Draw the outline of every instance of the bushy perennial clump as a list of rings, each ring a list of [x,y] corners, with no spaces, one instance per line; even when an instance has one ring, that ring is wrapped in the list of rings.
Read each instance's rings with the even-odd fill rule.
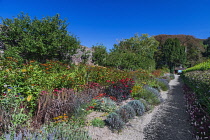
[[[169,90],[170,86],[169,88],[169,82],[165,79],[156,78],[156,79],[158,83],[158,84],[163,91],[165,91]]]
[[[102,118],[98,117],[96,118],[95,118],[92,120],[91,121],[92,126],[103,128],[105,125],[104,119],[103,121]]]
[[[171,80],[175,79],[175,75],[170,73],[170,78]]]
[[[107,80],[107,82],[109,82],[112,84],[108,86],[105,90],[105,91],[107,94],[107,95],[115,97],[118,100],[116,101],[120,101],[128,99],[130,96],[131,98],[132,87],[133,87],[135,83],[132,79],[126,78],[127,79],[122,79],[116,82],[111,81]]]
[[[21,140],[25,139],[29,140],[53,140],[57,139],[62,140],[74,140],[72,139],[79,140],[91,140],[91,138],[86,131],[80,128],[80,126],[74,125],[70,125],[65,123],[61,123],[61,124],[54,126],[44,126],[38,131],[33,132],[26,129],[22,130],[24,131],[17,132],[13,131],[8,133],[1,137],[0,138],[8,140]]]
[[[144,99],[141,98],[139,99],[141,103],[142,102],[144,104],[145,108],[145,112],[146,112],[152,109],[152,105],[151,105]]]
[[[163,102],[163,99],[159,91],[156,89],[147,85],[143,85],[145,86],[143,88],[148,91],[154,94],[160,101],[161,102]]]
[[[165,73],[162,77],[161,75],[161,79],[166,79],[169,83],[170,81],[171,80],[175,78],[174,74],[169,73]]]
[[[130,105],[135,111],[137,116],[139,116],[143,115],[143,114],[145,111],[145,107],[143,103],[138,100],[133,100],[129,102],[128,101],[128,105]]]
[[[119,131],[123,128],[125,124],[119,114],[118,114],[114,112],[108,115],[106,120],[105,121],[105,122],[112,131],[116,130]]]
[[[123,106],[121,106],[117,111],[116,109],[116,113],[120,115],[120,116],[124,122],[128,122],[130,118],[131,119],[134,118],[136,115],[136,113],[134,109],[132,109],[134,108],[127,104]]]
[[[94,108],[96,110],[106,112],[111,112],[115,110],[117,106],[116,105],[116,104],[113,100],[108,97],[104,97],[99,100],[95,100],[94,104],[93,102]]]
[[[183,88],[185,96],[187,111],[190,115],[191,126],[192,125],[193,125],[195,129],[195,135],[196,139],[202,140],[206,139],[210,139],[210,116],[207,112],[205,107],[204,109],[203,107],[199,102],[198,97],[193,90],[186,85],[184,85]]]

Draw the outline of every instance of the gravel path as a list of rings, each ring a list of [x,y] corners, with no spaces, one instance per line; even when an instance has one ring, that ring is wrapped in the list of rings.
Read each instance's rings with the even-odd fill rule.
[[[181,80],[178,75],[176,75],[174,80],[170,81],[170,86],[171,88],[168,94],[168,98],[165,101],[159,108],[157,112],[153,117],[150,123],[144,128],[144,132],[145,138],[147,140],[194,140],[193,133],[192,135],[193,130],[191,126],[190,125],[189,119],[189,115],[186,111],[185,103],[184,98],[182,87],[182,83]]]

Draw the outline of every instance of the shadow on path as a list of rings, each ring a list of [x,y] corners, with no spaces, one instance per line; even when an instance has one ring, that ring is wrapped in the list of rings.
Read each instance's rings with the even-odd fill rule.
[[[182,88],[182,83],[181,78],[177,75],[176,75],[174,80],[173,80],[169,83],[170,85],[170,89],[168,93],[168,97],[160,107],[158,111],[153,117],[151,121],[146,127],[144,130],[145,140],[196,140],[193,136],[193,128],[190,126],[189,115],[186,111],[184,96]]]

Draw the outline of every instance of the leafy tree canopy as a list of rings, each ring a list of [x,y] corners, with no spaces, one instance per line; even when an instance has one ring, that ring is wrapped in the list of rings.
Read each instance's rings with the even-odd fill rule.
[[[187,58],[186,65],[188,66],[192,66],[203,61],[203,58],[202,53],[206,52],[205,51],[205,48],[203,44],[203,39],[199,39],[194,37],[195,36],[187,35],[170,35],[162,34],[160,35],[154,36],[156,40],[160,43],[158,53],[157,51],[155,55],[156,63],[159,65],[157,66],[161,66],[162,64],[160,60],[160,59],[162,56],[162,48],[167,39],[171,38],[173,39],[177,38],[182,46],[186,46]]]
[[[114,64],[117,68],[124,69],[128,69],[135,70],[141,68],[145,69],[149,69],[151,70],[155,68],[154,55],[154,53],[157,49],[158,45],[158,41],[155,40],[154,37],[151,37],[147,34],[143,34],[140,36],[137,34],[135,35],[129,39],[125,39],[121,41],[117,44],[115,44],[113,49],[111,49],[111,53],[109,55],[108,64],[112,66],[114,66]]]
[[[63,61],[69,61],[71,56],[75,53],[80,43],[77,38],[67,32],[67,25],[66,20],[61,20],[59,13],[52,17],[47,16],[39,20],[36,17],[32,19],[27,14],[21,13],[16,18],[10,19],[6,18],[6,19],[1,18],[3,26],[2,25],[2,30],[0,33],[0,39],[5,45],[5,55],[11,57],[15,57],[28,60],[32,59],[37,60],[41,62],[46,61],[46,59],[55,59]]]
[[[92,60],[94,64],[97,64],[102,66],[106,66],[107,65],[107,61],[106,61],[108,56],[108,52],[106,51],[106,47],[103,45],[96,45],[92,47],[93,51],[92,56]]]
[[[180,44],[180,41],[176,38],[174,39],[170,38],[166,40],[164,44],[162,49],[163,53],[163,60],[165,64],[169,66],[170,72],[173,73],[174,69],[174,67],[178,65],[182,65],[185,64],[186,60],[186,57],[185,46],[181,46]]]
[[[203,54],[207,57],[210,57],[210,37],[207,38],[207,39],[203,41],[204,45],[206,45],[206,52]]]

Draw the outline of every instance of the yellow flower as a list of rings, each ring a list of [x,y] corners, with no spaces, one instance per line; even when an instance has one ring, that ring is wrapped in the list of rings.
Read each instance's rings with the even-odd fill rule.
[[[58,116],[58,118],[63,118],[63,116]]]
[[[28,103],[32,98],[32,95],[29,95],[27,98]]]
[[[23,72],[27,72],[27,70],[25,69],[20,70]]]
[[[52,118],[56,120],[60,118],[57,117]]]
[[[93,105],[97,105],[97,103],[93,103]]]
[[[8,92],[12,91],[10,90],[12,89],[7,89]]]

